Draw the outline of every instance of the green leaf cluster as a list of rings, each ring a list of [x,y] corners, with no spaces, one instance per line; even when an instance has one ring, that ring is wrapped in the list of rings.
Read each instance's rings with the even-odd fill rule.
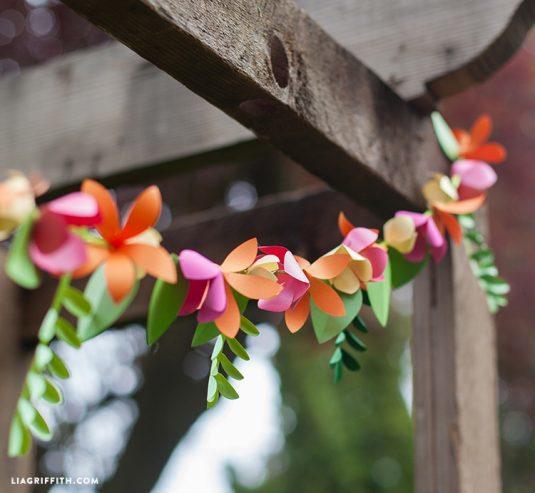
[[[350,371],[356,372],[360,370],[361,366],[358,360],[354,357],[350,351],[351,349],[357,352],[366,352],[367,346],[358,335],[348,327],[338,334],[334,344],[335,348],[329,361],[329,365],[334,373],[334,381],[339,382],[342,378],[344,368]],[[368,332],[367,327],[360,316],[356,315],[352,323],[355,329],[364,333]]]

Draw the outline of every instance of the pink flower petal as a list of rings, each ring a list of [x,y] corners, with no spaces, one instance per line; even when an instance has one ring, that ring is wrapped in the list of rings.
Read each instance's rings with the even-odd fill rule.
[[[445,241],[444,238],[437,227],[435,221],[429,216],[426,229],[426,235],[427,243],[432,247],[442,247]]]
[[[417,228],[427,223],[428,218],[429,217],[425,215],[420,213],[405,211],[399,211],[394,215],[397,216],[406,216],[410,217],[413,221],[416,228]]]
[[[452,175],[458,175],[461,179],[461,184],[470,188],[477,189],[483,191],[491,187],[496,182],[497,178],[496,172],[494,170],[490,165],[482,161],[470,160],[461,160],[455,162],[452,167]]]
[[[71,225],[84,225],[89,226],[98,224],[101,219],[98,204],[94,197],[86,193],[80,192],[74,192],[47,203],[44,207],[50,211],[61,216]]]
[[[291,307],[293,299],[293,293],[291,288],[285,286],[279,294],[274,297],[267,299],[262,299],[258,301],[258,307],[263,310],[274,312],[283,312],[287,310]]]
[[[373,274],[372,281],[376,281],[381,279],[384,271],[387,265],[388,260],[388,256],[387,252],[383,249],[375,246],[371,246],[360,252],[362,256],[363,256],[369,260],[372,266],[372,270]]]
[[[345,238],[343,244],[351,248],[354,252],[359,252],[364,249],[371,245],[376,241],[378,237],[378,233],[374,231],[367,228],[358,227],[351,230]]]
[[[413,250],[404,256],[409,262],[417,263],[423,261],[425,257],[427,252],[427,248],[426,239],[424,235],[418,234]]]
[[[64,218],[46,209],[41,211],[41,215],[40,216],[34,225],[32,232],[32,239],[41,253],[48,254],[54,252],[63,245],[68,240],[69,234],[67,224]]]
[[[448,245],[446,241],[444,241],[442,245],[431,249],[431,254],[433,258],[436,263],[440,262],[443,258],[447,250]]]
[[[189,280],[208,280],[213,279],[221,273],[220,267],[216,264],[195,251],[191,250],[183,250],[179,256],[179,263],[184,277]]]
[[[199,307],[204,298],[209,281],[205,280],[193,280],[189,282],[187,294],[183,304],[179,312],[180,316],[188,315],[196,311]]]
[[[286,247],[280,246],[260,246],[258,250],[267,255],[274,255],[278,257],[280,262],[283,263],[285,255],[288,250]]]
[[[223,314],[227,305],[227,299],[223,275],[219,274],[215,279],[210,282],[206,297],[202,303],[202,307],[200,309],[197,318],[199,322],[203,323],[213,321]]]
[[[284,258],[284,271],[293,278],[298,280],[304,283],[308,284],[309,282],[301,267],[299,265],[293,254],[289,251],[286,251]]]
[[[57,275],[73,272],[86,262],[87,258],[86,248],[82,240],[77,236],[68,232],[66,239],[59,247],[51,251],[45,251],[41,250],[35,241],[30,244],[29,249],[29,253],[32,260],[37,266],[43,270],[52,274]]]

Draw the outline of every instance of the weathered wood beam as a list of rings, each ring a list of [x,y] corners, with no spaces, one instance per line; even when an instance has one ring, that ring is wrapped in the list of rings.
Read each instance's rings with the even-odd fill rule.
[[[419,188],[430,163],[437,170],[446,165],[434,140],[428,119],[418,115],[374,74],[326,34],[308,15],[289,0],[257,3],[248,0],[201,2],[193,0],[122,0],[111,2],[100,0],[65,0],[67,4],[194,91],[264,138],[328,183],[385,216],[397,209],[422,204]]]
[[[471,493],[475,492],[496,493],[501,492],[497,398],[496,341],[493,320],[487,309],[485,297],[472,272],[464,249],[453,247],[441,264],[428,266],[415,281],[412,346],[413,360],[415,443],[415,493]]]

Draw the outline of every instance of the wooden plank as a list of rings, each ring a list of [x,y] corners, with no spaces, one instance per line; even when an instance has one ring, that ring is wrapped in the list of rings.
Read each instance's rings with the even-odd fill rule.
[[[213,149],[230,148],[246,149],[253,138],[252,134],[218,110],[123,46],[116,43],[110,47],[95,49],[61,58],[46,65],[25,70],[21,76],[8,76],[0,79],[0,105],[2,112],[0,123],[0,170],[14,168],[28,172],[34,170],[39,171],[58,187],[79,181],[87,175],[102,177],[118,175],[123,183],[132,177],[136,170],[158,165],[151,173],[189,168],[184,158],[200,154],[195,164],[214,161],[209,154]]]
[[[407,0],[394,2],[390,0],[296,0],[336,40],[367,65],[394,89],[399,95],[408,100],[421,98],[427,94],[426,85],[430,82],[433,96],[439,99],[464,90],[466,86],[457,84],[459,77],[466,73],[465,65],[471,63],[470,72],[478,75],[468,79],[471,84],[485,80],[515,52],[535,18],[532,0]],[[479,57],[501,32],[503,39],[501,46],[492,48],[492,65]],[[430,81],[444,77],[452,82],[447,87]],[[515,9],[519,9],[519,14],[512,18]]]
[[[420,186],[430,163],[435,170],[445,164],[432,135],[429,121],[414,112],[366,67],[330,38],[308,15],[289,0],[258,3],[247,0],[202,2],[191,0],[123,0],[112,2],[101,0],[66,0],[67,4],[200,95],[255,132],[327,182],[384,215],[411,205],[422,205]]]
[[[23,493],[31,491],[31,487],[27,485],[15,485],[11,484],[11,478],[33,476],[33,453],[21,459],[8,459],[7,454],[7,448],[10,423],[30,360],[30,353],[24,350],[22,345],[21,300],[19,288],[9,280],[1,268],[0,278],[0,385],[0,491],[8,493]],[[6,255],[4,251],[0,249],[0,265],[4,265]]]
[[[454,247],[441,264],[428,266],[415,281],[414,296],[414,320],[412,341],[414,382],[415,462],[415,493],[497,493],[501,492],[497,407],[496,341],[493,320],[487,309],[483,293],[471,271],[464,249]]]

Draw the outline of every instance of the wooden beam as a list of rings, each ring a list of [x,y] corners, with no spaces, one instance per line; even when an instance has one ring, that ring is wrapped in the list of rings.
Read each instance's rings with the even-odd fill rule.
[[[32,487],[28,485],[15,485],[11,484],[11,478],[22,477],[34,477],[34,468],[33,453],[21,459],[8,459],[7,452],[9,430],[12,417],[23,383],[30,360],[30,354],[23,351],[22,340],[21,336],[23,328],[21,321],[22,315],[20,290],[12,281],[5,276],[3,269],[0,269],[0,376],[0,441],[0,483],[2,492],[11,493],[29,493]],[[4,251],[0,249],[0,265],[4,265],[6,255]]]
[[[289,0],[257,3],[248,0],[201,2],[193,0],[122,0],[111,2],[100,0],[65,0],[66,4],[129,46],[135,51],[249,128],[330,184],[386,216],[398,209],[422,204],[420,186],[431,163],[436,171],[445,165],[432,133],[428,119],[419,116],[375,75],[327,35],[308,15]]]
[[[123,46],[115,44],[109,47],[93,49],[73,54],[44,65],[24,70],[21,76],[8,76],[0,79],[0,105],[3,117],[0,121],[0,171],[14,168],[28,172],[39,171],[58,188],[78,182],[88,174],[99,178],[115,177],[123,183],[134,178],[143,179],[143,170],[150,167],[152,176],[163,171],[169,172],[187,169],[192,163],[196,165],[213,162],[211,151],[229,148],[228,156],[220,155],[219,159],[236,159],[238,152],[251,151],[254,135],[215,108]]]
[[[471,271],[464,249],[454,247],[439,266],[432,264],[416,278],[414,293],[414,311],[412,345],[414,377],[415,467],[415,493],[470,493],[474,492],[497,493],[501,492],[497,400],[496,340],[493,320],[488,311],[484,295]]]

